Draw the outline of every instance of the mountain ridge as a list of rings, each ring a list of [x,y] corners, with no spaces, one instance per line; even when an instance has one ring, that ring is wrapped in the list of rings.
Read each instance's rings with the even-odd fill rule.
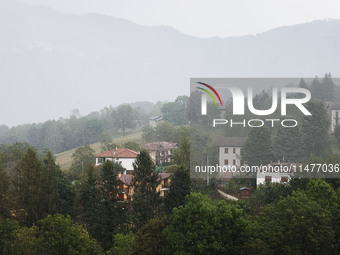
[[[4,84],[3,94],[10,95],[0,102],[1,122],[8,125],[37,122],[68,116],[71,109],[77,108],[85,114],[101,109],[108,105],[116,106],[124,102],[147,101],[173,101],[178,95],[189,94],[189,78],[194,77],[312,77],[330,72],[335,76],[340,76],[340,59],[335,56],[340,50],[340,20],[317,21],[291,26],[285,26],[254,35],[220,38],[199,38],[184,34],[173,28],[161,26],[142,26],[126,20],[98,14],[64,14],[47,7],[31,6],[10,1],[1,1],[0,6],[0,32],[3,38],[0,42],[0,84]]]

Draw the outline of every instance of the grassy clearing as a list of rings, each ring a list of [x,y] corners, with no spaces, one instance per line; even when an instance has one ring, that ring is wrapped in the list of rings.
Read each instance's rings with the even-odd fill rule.
[[[67,151],[56,154],[56,160],[59,165],[63,171],[64,171],[70,168],[72,161],[72,156],[73,152],[77,149],[74,149]],[[142,132],[137,132],[135,133],[129,134],[125,136],[114,138],[112,142],[120,145],[126,142],[130,141],[141,142],[141,136]],[[90,145],[95,151],[97,153],[101,152],[101,143],[98,142]]]

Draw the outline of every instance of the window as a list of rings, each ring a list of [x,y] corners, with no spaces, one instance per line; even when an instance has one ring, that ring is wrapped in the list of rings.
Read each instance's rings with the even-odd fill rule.
[[[265,176],[265,181],[266,183],[270,183],[272,180],[272,176]]]
[[[236,148],[233,148],[233,154],[236,154]]]
[[[233,159],[233,165],[236,165],[236,161],[237,160]]]
[[[120,201],[124,201],[125,200],[124,197],[124,193],[118,193],[119,199]]]
[[[288,176],[282,176],[281,178],[281,182],[286,183],[288,182]]]
[[[224,151],[225,154],[228,154],[228,148],[225,148]]]
[[[226,158],[224,161],[224,165],[228,165],[228,160]]]

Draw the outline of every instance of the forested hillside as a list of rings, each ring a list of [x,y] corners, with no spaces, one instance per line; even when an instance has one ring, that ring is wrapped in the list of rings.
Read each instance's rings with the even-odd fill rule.
[[[66,119],[50,120],[43,123],[22,125],[17,126],[10,128],[4,125],[0,126],[0,143],[9,144],[17,142],[26,142],[38,149],[48,148],[55,153],[66,151],[86,144],[109,141],[114,137],[123,135],[127,132],[135,130],[148,123],[148,118],[154,114],[161,114],[161,106],[164,104],[160,102],[155,104],[147,102],[140,102],[129,105],[122,105],[115,108],[111,107],[107,107],[98,112],[95,112],[85,116],[80,116],[79,110],[73,110],[70,117]]]

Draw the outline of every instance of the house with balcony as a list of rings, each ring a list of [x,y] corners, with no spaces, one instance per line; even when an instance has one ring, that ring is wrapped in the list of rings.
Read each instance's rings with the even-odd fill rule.
[[[241,157],[241,150],[247,138],[245,137],[222,137],[216,143],[219,148],[219,164],[221,167],[226,166],[235,166],[237,170],[238,169],[242,166],[244,165],[243,161]],[[231,178],[232,178],[232,173],[226,172],[224,173],[219,173],[217,177],[218,178],[223,180],[227,180]]]
[[[134,175],[128,175],[120,174],[118,177],[120,184],[118,188],[119,190],[118,197],[119,195],[119,201],[126,202],[130,201],[132,198],[133,193],[134,189],[132,184],[133,176]],[[163,197],[166,195],[169,190],[169,186],[171,181],[171,174],[169,173],[158,173],[161,182],[160,183],[156,188],[156,192],[160,192],[160,196]]]
[[[156,189],[157,192],[160,192],[160,196],[163,197],[168,193],[170,189],[171,175],[172,174],[168,173],[163,172],[158,174],[160,179],[161,179],[161,182]]]
[[[168,163],[173,161],[173,154],[174,150],[179,146],[177,145],[179,144],[170,142],[163,141],[161,142],[155,142],[149,143],[144,146],[145,148],[149,153],[152,159],[156,166],[160,166],[164,163]]]

